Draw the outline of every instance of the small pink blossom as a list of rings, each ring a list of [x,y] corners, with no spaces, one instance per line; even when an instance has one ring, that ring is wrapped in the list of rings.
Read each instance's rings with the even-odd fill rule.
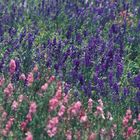
[[[82,105],[80,101],[76,101],[78,102],[72,104],[68,109],[67,112],[68,114],[73,116],[77,116],[81,109]]]
[[[80,109],[82,105],[80,101],[77,101],[74,105],[74,107],[77,111],[80,110]]]
[[[76,140],[81,140],[81,133],[82,132],[78,131],[76,133]]]
[[[0,87],[4,84],[5,80],[4,76],[1,76],[0,79]]]
[[[13,84],[11,83],[9,83],[7,87],[11,93],[12,91],[13,93],[14,87],[13,89]]]
[[[16,68],[16,64],[15,60],[11,59],[9,66],[10,72],[12,74],[15,72]]]
[[[49,107],[50,111],[55,110],[57,107],[59,103],[58,99],[54,98],[52,98],[49,102]]]
[[[6,96],[11,96],[11,93],[8,88],[6,88],[5,87],[4,92]]]
[[[32,72],[30,72],[27,77],[27,82],[28,86],[31,86],[34,81],[34,77]]]
[[[66,109],[67,108],[63,105],[62,104],[58,113],[58,116],[61,117],[63,116]]]
[[[93,100],[90,98],[88,101],[88,107],[89,111],[92,111],[93,104]]]
[[[87,121],[87,115],[86,114],[80,117],[80,123],[88,122]]]
[[[48,81],[48,84],[52,83],[55,79],[55,76],[51,76]]]
[[[59,101],[62,97],[62,90],[60,89],[59,88],[56,92],[55,96]]]
[[[33,72],[38,72],[38,66],[36,64],[33,69]]]
[[[129,108],[126,112],[126,116],[133,114],[132,113],[132,112]]]
[[[138,121],[140,121],[140,113],[138,116]]]
[[[63,103],[66,104],[67,104],[69,99],[69,95],[64,95],[63,99]]]
[[[111,121],[113,120],[112,114],[109,112],[107,112],[107,119]]]
[[[45,84],[41,86],[41,90],[44,91],[46,91],[48,87],[48,83],[45,83]]]
[[[57,126],[59,122],[59,121],[58,117],[53,117],[52,119],[48,121],[47,127],[46,127],[48,135],[51,137],[55,136],[57,132]]]
[[[2,114],[2,119],[5,120],[8,114],[6,114],[8,113],[4,111]]]
[[[102,100],[100,98],[98,101],[100,106],[103,108],[104,105],[103,104]]]
[[[5,136],[7,136],[7,132],[8,134],[7,130],[3,129],[2,131],[2,135]]]
[[[96,140],[96,133],[93,133],[93,132],[88,136],[88,140]]]
[[[65,135],[66,136],[66,140],[72,140],[72,132],[69,130],[68,129]]]
[[[57,127],[53,127],[52,129],[47,131],[47,132],[50,138],[51,137],[52,137],[56,135],[57,131]]]
[[[12,106],[12,110],[17,110],[18,106],[19,105],[17,101],[13,101]]]
[[[127,126],[127,125],[129,121],[125,116],[123,120],[123,125],[126,126]]]
[[[26,77],[24,73],[22,73],[19,78],[21,80],[25,81],[26,79]]]
[[[133,125],[134,125],[138,122],[137,121],[135,118],[133,121]]]
[[[94,114],[96,115],[94,116],[98,116],[98,115],[102,117],[104,120],[105,118],[103,108],[103,107],[100,103],[100,105],[96,107],[96,110]]]
[[[5,129],[8,133],[9,132],[13,124],[14,120],[14,119],[15,118],[11,117],[6,124]]]
[[[20,127],[22,131],[25,130],[26,127],[28,123],[28,121],[23,121],[20,125]]]
[[[31,132],[27,132],[26,135],[27,135],[25,139],[26,140],[33,140],[33,136]]]
[[[23,101],[24,97],[23,95],[19,95],[18,98],[18,102],[21,103]]]
[[[5,92],[6,96],[11,96],[13,91],[14,91],[14,89],[12,83],[9,83],[7,87],[4,89],[4,94]]]
[[[103,108],[101,106],[97,106],[96,109],[99,114],[103,114]]]
[[[31,102],[29,110],[29,113],[35,113],[36,112],[37,106],[36,102]]]
[[[51,126],[51,128],[55,126],[59,123],[59,118],[58,117],[54,117],[50,120],[49,120],[48,124],[52,125]]]
[[[26,119],[29,121],[27,122],[30,122],[32,121],[32,117],[31,113],[29,113],[26,115]]]
[[[129,128],[128,126],[127,133],[127,137],[130,137],[135,134],[135,130],[131,125]]]

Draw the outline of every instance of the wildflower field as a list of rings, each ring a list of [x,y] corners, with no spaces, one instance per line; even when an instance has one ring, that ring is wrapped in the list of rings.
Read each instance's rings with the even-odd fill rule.
[[[140,140],[140,0],[0,0],[0,140]]]

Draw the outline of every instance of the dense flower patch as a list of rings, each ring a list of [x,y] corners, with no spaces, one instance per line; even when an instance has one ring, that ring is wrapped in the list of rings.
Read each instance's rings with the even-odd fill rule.
[[[140,115],[134,115],[132,111],[128,108],[125,115],[118,118],[118,116],[114,112],[110,112],[108,103],[103,103],[102,99],[95,100],[81,97],[81,99],[76,98],[72,93],[74,91],[70,88],[69,93],[64,93],[65,82],[57,80],[55,77],[50,75],[50,69],[46,69],[45,73],[40,73],[39,68],[36,64],[32,71],[25,74],[24,73],[20,75],[19,80],[16,84],[12,82],[12,78],[15,73],[16,64],[14,59],[11,59],[9,66],[9,78],[5,76],[1,77],[1,89],[0,87],[2,101],[0,105],[1,118],[0,121],[0,132],[1,136],[10,139],[24,139],[28,140],[37,139],[50,139],[53,137],[57,139],[62,139],[73,140],[71,139],[86,140],[84,139],[92,140],[102,138],[108,139],[117,138],[138,138],[139,131],[140,125]],[[38,75],[36,78],[36,74]]]
[[[43,140],[48,139],[87,139],[91,140],[98,139],[139,139],[140,127],[139,125],[140,101],[140,45],[139,41],[140,35],[140,3],[136,0],[123,1],[115,0],[58,0],[17,0],[8,1],[0,0],[0,113],[1,117],[0,124],[0,136],[5,139],[39,139]]]

